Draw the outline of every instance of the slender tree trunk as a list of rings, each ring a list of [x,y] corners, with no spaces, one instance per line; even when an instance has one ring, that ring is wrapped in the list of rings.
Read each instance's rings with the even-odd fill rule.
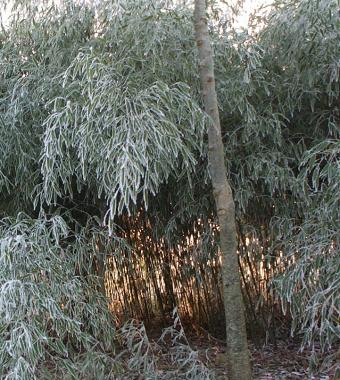
[[[250,360],[247,342],[245,319],[238,264],[235,216],[235,207],[231,188],[227,180],[224,150],[222,139],[216,91],[215,86],[213,54],[208,30],[205,0],[195,0],[195,9],[194,13],[196,38],[199,56],[199,66],[204,105],[206,113],[211,117],[211,122],[208,128],[209,166],[220,229],[220,246],[222,254],[222,274],[225,312],[226,320],[228,379],[233,380],[251,380],[251,374]]]

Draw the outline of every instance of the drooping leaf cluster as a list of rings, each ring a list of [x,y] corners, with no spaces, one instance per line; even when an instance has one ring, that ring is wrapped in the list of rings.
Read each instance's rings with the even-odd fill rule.
[[[61,11],[54,5],[42,9],[36,19],[15,20],[10,30],[5,33],[6,42],[2,50],[3,82],[2,100],[3,148],[4,155],[1,163],[2,189],[12,198],[20,186],[21,196],[36,204],[55,204],[66,194],[71,196],[74,191],[85,191],[94,198],[102,198],[109,204],[110,218],[137,203],[137,197],[141,195],[146,205],[148,194],[155,194],[160,186],[170,175],[189,176],[196,162],[195,152],[201,149],[204,117],[196,101],[192,98],[189,85],[194,65],[193,46],[187,51],[190,29],[188,12],[170,14],[163,12],[164,2],[150,3],[142,1],[138,4],[104,4],[98,9],[78,6],[67,1]],[[189,71],[188,59],[174,58],[174,49],[193,58]]]

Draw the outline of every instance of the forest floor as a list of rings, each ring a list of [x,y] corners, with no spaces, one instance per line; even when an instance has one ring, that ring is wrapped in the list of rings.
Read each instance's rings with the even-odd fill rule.
[[[340,380],[340,361],[339,352],[333,351],[330,356],[325,357],[321,352],[320,348],[315,348],[316,353],[319,360],[318,370],[311,374],[309,372],[309,363],[311,352],[307,350],[301,352],[299,343],[292,340],[280,340],[276,345],[268,344],[258,348],[254,344],[250,344],[250,348],[253,368],[253,380],[299,380],[303,379],[314,380]],[[200,352],[200,356],[206,360],[208,366],[214,370],[217,380],[227,379],[226,362],[225,345],[220,341],[210,342],[204,341],[196,337],[191,342],[192,347]]]
[[[314,346],[315,357],[318,361],[315,365],[315,371],[310,374],[310,365],[311,351],[307,349],[300,351],[300,340],[289,338],[285,339],[279,339],[275,344],[262,344],[256,345],[250,342],[250,348],[253,371],[253,380],[340,380],[340,350],[335,348],[327,353],[326,355],[321,353],[321,347]],[[216,380],[224,380],[228,379],[226,367],[226,347],[223,341],[212,336],[203,329],[190,329],[190,333],[186,328],[186,336],[191,348],[199,353],[199,357],[204,364],[214,372],[216,376]],[[148,330],[148,335],[151,341],[156,341],[157,329],[152,331]]]

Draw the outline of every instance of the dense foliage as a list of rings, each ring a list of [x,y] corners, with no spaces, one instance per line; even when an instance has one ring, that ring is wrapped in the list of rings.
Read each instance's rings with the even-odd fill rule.
[[[145,317],[138,293],[133,293],[140,278],[144,279],[145,298],[156,304],[155,310],[164,312],[178,304],[179,311],[192,316],[206,314],[202,321],[211,329],[211,316],[223,312],[219,299],[218,244],[206,156],[205,124],[209,122],[201,110],[191,7],[164,0],[109,1],[91,2],[81,6],[75,1],[67,0],[57,6],[52,2],[16,1],[9,25],[0,32],[0,243],[0,375],[5,379],[47,378],[55,371],[71,377],[91,376],[85,361],[90,361],[97,376],[109,376],[107,371],[119,371],[121,364],[114,354],[116,344],[129,348],[128,325],[118,334],[115,329],[114,316],[108,314],[100,277],[106,277],[128,290],[130,300],[123,301],[123,315]],[[275,3],[269,13],[260,12],[252,20],[254,31],[235,31],[215,7],[210,31],[214,40],[216,75],[228,172],[233,188],[237,209],[240,261],[250,331],[255,322],[267,330],[280,315],[279,305],[288,313],[293,331],[302,333],[304,345],[313,345],[320,341],[324,350],[339,340],[340,259],[339,250],[340,207],[339,112],[340,25],[337,0],[282,0]],[[145,335],[137,346],[130,345],[130,370],[140,365],[150,374],[153,370]],[[208,378],[212,375],[198,362],[186,344],[176,364],[185,363],[188,378],[198,371]],[[181,297],[183,289],[176,283],[197,289]]]
[[[85,235],[86,229],[75,235],[67,226],[64,219],[58,216],[49,219],[45,215],[34,221],[20,214],[15,220],[3,219],[0,229],[1,249],[0,272],[1,284],[0,307],[1,323],[0,348],[0,377],[7,379],[30,379],[53,378],[57,374],[63,378],[82,378],[85,374],[93,378],[109,378],[108,368],[114,371],[116,364],[105,352],[114,352],[115,336],[115,322],[105,306],[105,298],[96,290],[98,281],[94,275],[79,276],[93,254],[93,247],[89,238]]]

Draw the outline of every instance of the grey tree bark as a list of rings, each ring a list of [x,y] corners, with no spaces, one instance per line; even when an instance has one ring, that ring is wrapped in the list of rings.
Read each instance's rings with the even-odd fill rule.
[[[226,171],[224,149],[222,139],[216,90],[215,85],[213,51],[208,30],[205,0],[195,0],[194,18],[196,39],[199,56],[199,67],[205,112],[212,118],[208,128],[209,167],[220,230],[220,247],[222,254],[222,274],[224,305],[226,320],[228,380],[251,380],[251,373],[250,358],[247,341],[243,299],[241,289],[237,253],[237,240],[235,218],[235,207],[231,188],[227,178]]]

